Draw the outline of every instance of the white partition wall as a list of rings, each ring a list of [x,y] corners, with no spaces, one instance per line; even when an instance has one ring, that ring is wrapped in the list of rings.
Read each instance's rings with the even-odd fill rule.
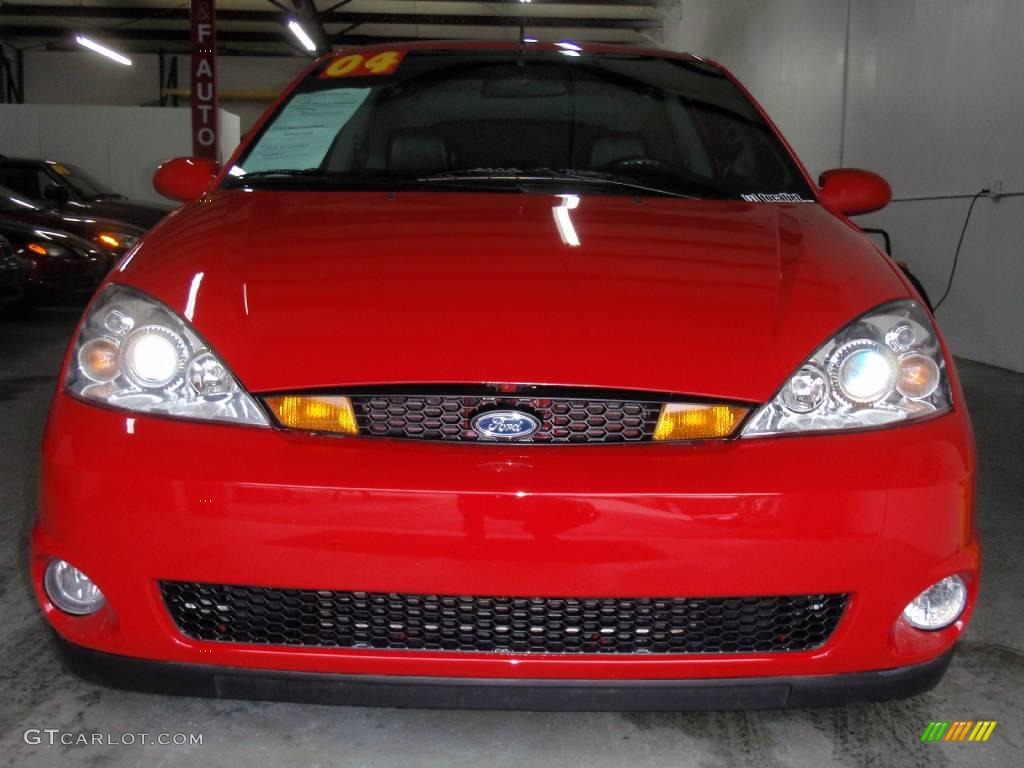
[[[775,119],[815,175],[831,166],[864,167],[885,175],[893,185],[895,200],[885,211],[859,219],[866,226],[882,226],[892,233],[896,258],[908,261],[935,299],[944,289],[971,195],[998,182],[1006,193],[1024,194],[1024,1],[1012,0],[679,0],[665,24],[666,47],[704,54],[731,68]],[[937,316],[945,336],[957,355],[1024,372],[1024,196],[979,199],[964,241],[953,291]]]
[[[168,202],[159,196],[152,187],[152,175],[158,165],[171,157],[191,154],[191,112],[184,108],[33,105],[1,104],[0,109],[0,154],[15,157],[32,157],[64,161],[78,166],[113,189],[134,199]],[[239,119],[235,114],[220,110],[220,151],[223,159],[227,158],[239,142]]]

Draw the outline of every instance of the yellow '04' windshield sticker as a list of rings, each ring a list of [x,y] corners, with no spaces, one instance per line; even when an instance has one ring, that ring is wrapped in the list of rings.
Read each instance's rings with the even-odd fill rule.
[[[367,55],[354,53],[338,57],[329,63],[320,76],[328,78],[359,77],[378,75],[388,75],[394,73],[405,55],[405,51],[385,51]]]

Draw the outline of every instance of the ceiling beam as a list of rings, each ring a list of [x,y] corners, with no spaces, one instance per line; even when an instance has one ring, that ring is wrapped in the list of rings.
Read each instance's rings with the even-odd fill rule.
[[[126,27],[124,28],[96,29],[95,34],[103,39],[123,41],[149,41],[190,44],[190,30],[184,27],[180,29],[137,29]],[[69,28],[56,28],[52,26],[20,26],[0,25],[0,39],[26,38],[39,39],[50,39],[56,42],[65,39],[70,42],[75,32],[82,31]],[[278,43],[284,46],[290,46],[289,32],[282,27],[279,31],[242,31],[217,29],[218,44],[243,43]],[[355,34],[334,38],[333,43],[340,45],[357,45],[378,42],[381,38]],[[414,40],[415,38],[397,38],[389,37],[388,40],[403,41]]]
[[[356,24],[385,24],[502,27],[525,25],[531,28],[551,27],[589,29],[653,29],[662,27],[661,20],[650,18],[603,18],[534,16],[518,10],[527,4],[501,4],[507,11],[499,14],[481,15],[422,13],[348,12],[342,7],[329,14],[321,14],[321,20],[325,23]],[[117,19],[134,20],[142,23],[148,20],[189,20],[188,8],[171,8],[160,10],[115,6],[22,5],[6,3],[0,6],[0,17],[51,18],[102,20]],[[217,21],[281,23],[285,15],[276,11],[257,11],[217,9]]]
[[[180,52],[187,52],[190,47],[190,34],[188,29],[138,29],[131,27],[92,30],[100,40],[116,41],[122,48],[138,50],[155,50],[162,46]],[[219,51],[226,54],[232,45],[270,45],[274,48],[265,55],[279,54],[296,55],[296,48],[292,44],[288,30],[282,27],[278,30],[266,31],[238,31],[219,28],[217,32]],[[0,40],[29,40],[34,43],[43,41],[48,49],[61,50],[78,50],[73,40],[74,33],[82,30],[49,26],[13,26],[0,24]],[[329,35],[330,47],[358,46],[384,42],[412,42],[423,38],[388,34],[352,33]],[[623,43],[622,38],[603,35],[599,31],[587,36],[586,40],[590,42],[602,42]]]
[[[663,0],[615,0],[532,0],[531,5],[536,6],[552,5],[611,6],[623,6],[656,8],[659,4],[663,4]],[[482,5],[512,5],[516,0],[476,0],[473,4]],[[417,0],[422,3],[449,3],[470,0]]]

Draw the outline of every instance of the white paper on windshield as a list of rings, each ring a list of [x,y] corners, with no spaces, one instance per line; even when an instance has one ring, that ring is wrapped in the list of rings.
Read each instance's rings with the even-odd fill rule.
[[[337,88],[295,95],[284,110],[260,138],[244,164],[244,171],[249,172],[264,170],[316,168],[320,165],[338,132],[351,118],[366,99],[371,88]]]

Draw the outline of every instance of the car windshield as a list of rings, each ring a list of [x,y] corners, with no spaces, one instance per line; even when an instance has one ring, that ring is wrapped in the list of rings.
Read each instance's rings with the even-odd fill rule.
[[[11,212],[37,211],[41,209],[31,201],[20,195],[4,187],[0,186],[0,213]]]
[[[231,169],[223,185],[267,188],[416,189],[541,191],[798,201],[814,199],[802,173],[753,105],[718,68],[696,60],[616,53],[589,54],[568,43],[555,51],[351,51],[323,62],[285,99]]]
[[[95,200],[105,198],[119,198],[124,196],[114,192],[104,185],[90,176],[79,168],[70,164],[57,162],[47,162],[48,167],[62,178],[67,185],[71,187],[82,197],[87,200]]]

